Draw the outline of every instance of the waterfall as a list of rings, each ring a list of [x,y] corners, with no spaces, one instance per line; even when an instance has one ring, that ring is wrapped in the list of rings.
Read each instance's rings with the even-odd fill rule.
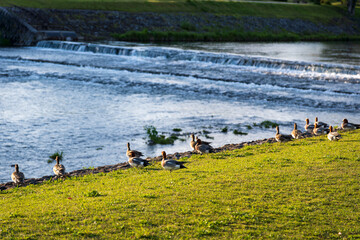
[[[89,52],[101,54],[107,54],[146,58],[163,58],[175,61],[194,61],[211,63],[261,68],[281,69],[288,70],[310,72],[355,75],[360,75],[360,67],[342,64],[336,64],[312,62],[293,61],[258,57],[245,56],[233,54],[225,54],[184,50],[159,47],[150,47],[138,46],[134,47],[114,46],[98,44],[57,41],[39,41],[37,47],[41,48],[47,48],[83,52]]]

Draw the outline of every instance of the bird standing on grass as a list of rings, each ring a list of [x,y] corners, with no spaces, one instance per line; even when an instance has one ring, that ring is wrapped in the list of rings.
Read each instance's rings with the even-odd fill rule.
[[[131,151],[130,156],[128,161],[129,163],[132,167],[141,168],[145,167],[149,165],[150,165],[148,161],[139,157],[136,157],[136,155],[133,151],[132,153]]]
[[[341,123],[341,128],[344,130],[353,130],[358,129],[360,128],[360,124],[349,123],[347,119],[345,118],[344,117],[342,124]]]
[[[317,123],[315,123],[314,126],[313,133],[315,136],[319,136],[325,134],[326,134],[325,130],[324,128],[317,125]]]
[[[292,136],[290,135],[288,135],[280,134],[279,130],[279,126],[276,126],[276,133],[275,137],[276,141],[281,142],[285,142],[290,141],[292,140]]]
[[[302,132],[301,131],[297,129],[297,125],[298,124],[294,123],[294,128],[291,133],[291,135],[294,139],[298,139],[303,137],[302,134]]]
[[[190,146],[194,151],[195,149],[195,147],[196,143],[194,134],[189,135],[191,136]]]
[[[186,168],[183,164],[186,162],[181,162],[174,160],[166,160],[166,152],[164,151],[162,151],[162,154],[163,158],[161,164],[162,167],[166,170],[170,170],[170,173],[173,170],[177,170],[182,168]]]
[[[135,155],[134,157],[139,157],[143,156],[143,153],[135,150],[131,150],[130,148],[130,144],[128,141],[127,146],[127,150],[126,155],[129,157],[133,156],[132,155],[133,152]]]
[[[198,139],[200,139],[203,146],[204,145],[209,145],[212,143],[210,142],[205,141],[201,140],[198,136],[195,137],[196,143]]]
[[[306,119],[306,123],[305,127],[304,127],[307,132],[312,134],[313,133],[314,125],[309,123],[309,119],[307,117]]]
[[[56,156],[56,164],[53,168],[53,172],[54,172],[56,176],[63,176],[65,173],[65,169],[64,165],[60,164],[59,162],[59,158],[60,157]]]
[[[21,172],[19,170],[18,164],[15,164],[15,170],[12,174],[11,177],[12,181],[17,185],[20,184],[22,184],[25,178],[24,174]]]
[[[315,121],[314,126],[316,123],[318,127],[323,127],[321,128],[328,129],[329,127],[329,125],[327,123],[321,122],[318,121],[318,117],[315,117]]]
[[[329,128],[329,132],[327,136],[330,141],[336,141],[342,138],[340,134],[337,132],[333,131],[333,127],[331,125]]]
[[[195,146],[195,150],[199,153],[201,154],[205,153],[209,153],[212,152],[213,148],[212,146],[208,144],[204,144],[204,142],[200,139],[198,137],[197,142]]]

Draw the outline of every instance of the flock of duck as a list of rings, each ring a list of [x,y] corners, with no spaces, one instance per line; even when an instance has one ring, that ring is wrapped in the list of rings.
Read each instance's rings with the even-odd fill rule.
[[[293,139],[298,139],[313,136],[317,136],[327,134],[328,139],[331,141],[336,141],[342,138],[338,132],[334,131],[333,127],[323,122],[319,122],[316,116],[314,124],[309,124],[309,118],[306,119],[305,132],[302,132],[296,128],[298,124],[294,123],[294,128],[290,135],[281,134],[278,125],[276,128],[276,133],[275,137],[276,141],[281,142],[285,142],[289,141]],[[135,150],[130,150],[130,143],[127,143],[127,149],[126,154],[128,158],[128,163],[133,167],[138,168],[142,168],[150,165],[149,161],[142,158],[143,153]],[[212,152],[213,148],[209,142],[203,141],[197,137],[193,133],[191,136],[190,147],[196,152],[201,154],[208,153]],[[172,171],[187,167],[184,166],[185,162],[183,162],[171,159],[167,159],[166,152],[162,150],[162,157],[161,166],[166,170]],[[21,171],[20,173],[18,164],[15,164],[15,170],[12,174],[11,177],[13,181],[16,185],[22,184],[25,178],[24,174]],[[60,158],[56,157],[56,165],[52,168],[55,175],[60,177],[64,176],[65,172],[65,167],[59,163],[59,159]],[[347,119],[343,119],[340,130],[354,130],[360,128],[360,124],[349,123]]]

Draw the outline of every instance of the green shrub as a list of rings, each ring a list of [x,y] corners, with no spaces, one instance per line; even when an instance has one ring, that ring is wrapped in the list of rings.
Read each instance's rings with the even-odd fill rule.
[[[188,22],[182,22],[180,26],[183,30],[191,31],[195,31],[196,29],[196,27]]]

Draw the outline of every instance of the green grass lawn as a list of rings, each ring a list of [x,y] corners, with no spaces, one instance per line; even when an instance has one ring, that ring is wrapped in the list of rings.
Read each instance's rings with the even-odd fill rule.
[[[0,192],[0,239],[122,239],[197,239],[201,238],[224,239],[343,239],[360,239],[360,130],[353,132],[342,133],[343,139],[338,142],[329,142],[325,136],[294,141],[286,144],[275,143],[258,146],[248,146],[238,150],[192,157],[187,160],[187,168],[170,173],[164,170],[156,163],[144,170],[130,169],[52,182],[41,185],[16,188],[5,192]]]
[[[110,10],[133,12],[159,12],[176,13],[180,12],[195,13],[205,13],[225,14],[239,16],[252,16],[302,19],[325,22],[333,18],[339,18],[345,15],[345,8],[334,6],[322,5],[324,6],[310,4],[304,5],[291,5],[277,4],[257,3],[222,1],[204,1],[182,0],[171,1],[169,0],[161,0],[147,1],[135,0],[131,1],[127,0],[45,0],[0,0],[0,6],[4,6],[17,5],[27,7],[65,9],[87,9]]]

